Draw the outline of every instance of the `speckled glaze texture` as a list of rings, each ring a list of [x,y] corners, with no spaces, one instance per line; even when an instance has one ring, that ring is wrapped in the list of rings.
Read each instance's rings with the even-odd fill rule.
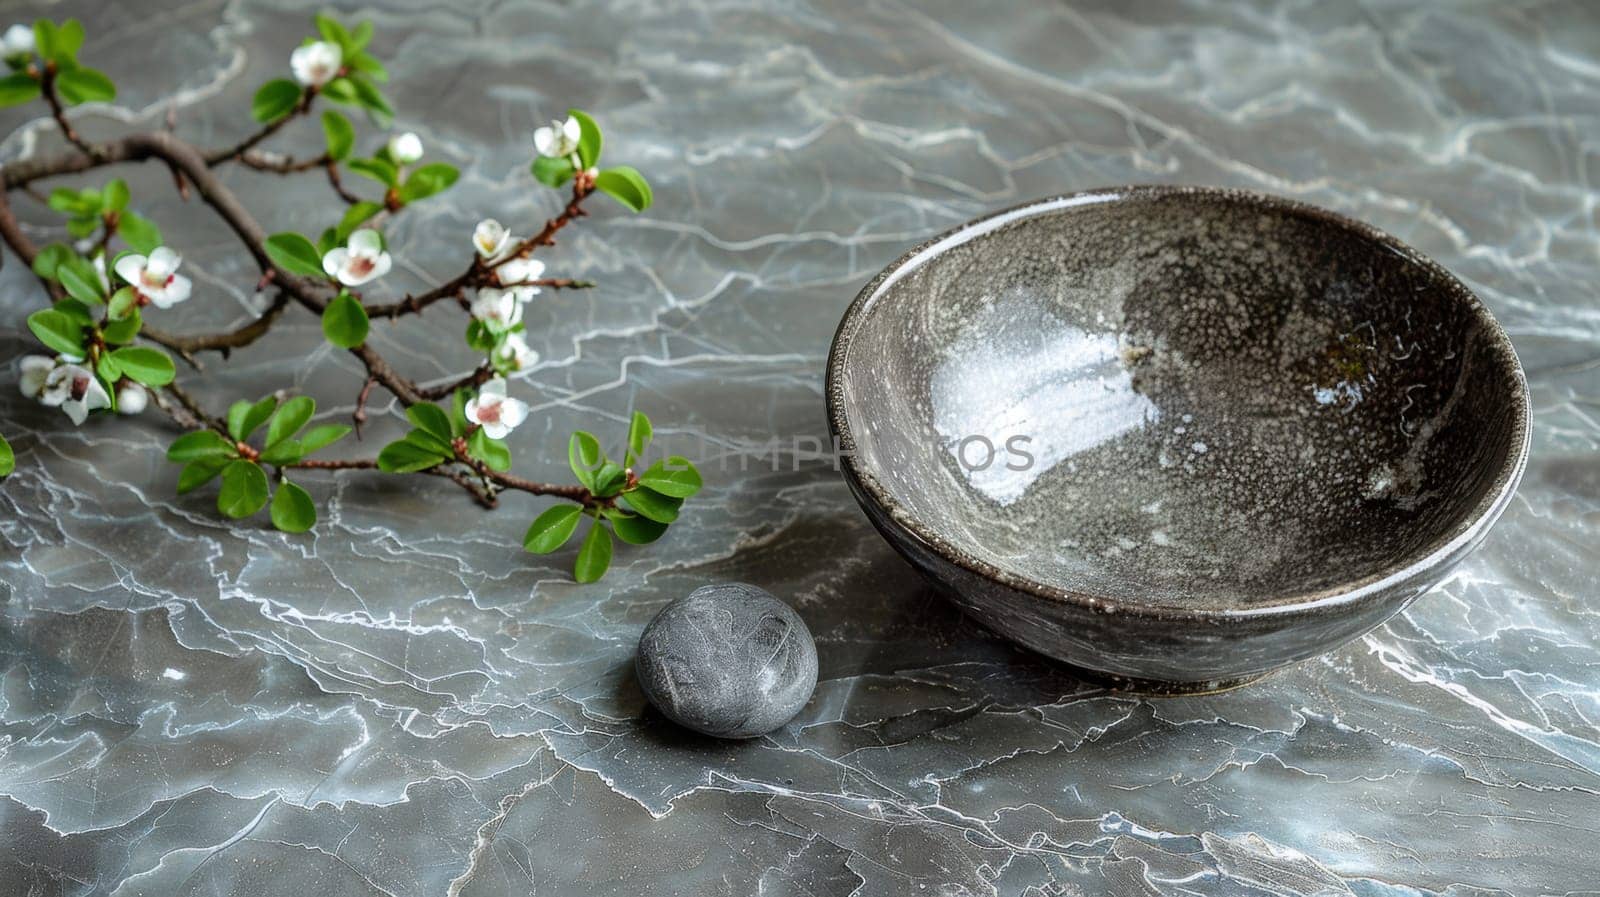
[[[1131,187],[1081,193],[1013,208],[937,236],[884,269],[844,315],[830,357],[827,398],[849,478],[878,529],[972,614],[1033,649],[1142,689],[1218,689],[1337,646],[1377,625],[1441,579],[1485,534],[1513,494],[1526,460],[1529,426],[1525,378],[1508,338],[1475,296],[1447,272],[1385,234],[1315,207],[1245,191],[1179,187]]]
[[[645,697],[668,718],[694,731],[723,738],[746,738],[769,733],[790,721],[810,698],[817,681],[817,656],[814,641],[803,620],[788,606],[761,588],[741,583],[707,585],[670,604],[643,630],[634,665]]]
[[[606,163],[634,164],[652,180],[656,205],[638,217],[604,202],[548,251],[549,275],[593,279],[596,289],[542,294],[523,318],[542,361],[511,384],[533,412],[508,440],[520,475],[564,479],[572,429],[620,440],[635,407],[655,421],[657,442],[697,460],[707,485],[655,546],[621,547],[600,584],[574,585],[571,553],[527,555],[520,538],[544,502],[509,495],[490,513],[435,478],[305,475],[322,521],[300,537],[218,517],[211,494],[174,495],[178,469],[160,456],[175,432],[157,415],[74,426],[17,394],[11,359],[33,343],[21,320],[41,302],[37,282],[8,257],[0,268],[0,430],[17,450],[18,472],[0,485],[0,896],[120,897],[1534,897],[1592,892],[1600,878],[1600,551],[1600,204],[1600,22],[1590,4],[1144,0],[1027,4],[798,0],[525,3],[520,0],[63,0],[7,4],[0,25],[44,15],[87,21],[86,57],[118,81],[117,104],[74,112],[89,138],[158,127],[174,108],[180,134],[212,147],[243,138],[253,91],[288,72],[288,54],[324,7],[371,16],[399,118],[461,181],[392,220],[393,269],[370,293],[384,302],[460,273],[474,223],[489,214],[525,233],[561,206],[527,174],[532,130],[577,105],[604,125]],[[1069,191],[1150,182],[1230,185],[1292,197],[1371,222],[1442,264],[1479,295],[1512,337],[1530,382],[1533,440],[1524,480],[1485,542],[1423,598],[1347,645],[1225,694],[1151,699],[1109,690],[991,630],[941,596],[873,529],[829,453],[823,375],[831,337],[860,288],[913,245],[993,211]],[[740,742],[691,735],[649,708],[632,667],[639,635],[661,608],[710,582],[764,587],[801,613],[818,644],[819,680],[812,700],[780,731]],[[200,203],[180,201],[160,165],[115,168],[183,257],[195,294],[164,326],[189,334],[248,322],[257,271]],[[315,396],[321,422],[349,421],[362,367],[325,343],[317,320],[291,309],[265,340],[186,378],[210,407],[282,387]],[[408,375],[443,384],[474,369],[458,311],[441,303],[415,322],[374,322],[370,339]],[[269,231],[332,224],[324,180],[218,169]],[[62,148],[40,107],[0,109],[0,161]],[[357,457],[407,432],[404,414],[377,395]],[[62,217],[24,195],[11,202],[36,243],[65,238]],[[316,121],[271,142],[303,159],[324,149]]]

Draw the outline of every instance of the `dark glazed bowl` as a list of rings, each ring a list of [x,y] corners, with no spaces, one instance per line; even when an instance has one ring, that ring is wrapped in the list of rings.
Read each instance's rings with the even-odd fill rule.
[[[972,615],[1013,640],[1121,687],[1156,692],[1215,690],[1240,684],[1275,668],[1328,651],[1374,628],[1434,585],[1481,540],[1510,500],[1525,465],[1530,433],[1526,380],[1507,335],[1472,292],[1437,264],[1371,226],[1302,203],[1238,190],[1147,186],[1094,191],[1035,202],[971,222],[911,250],[868,284],[843,317],[829,357],[826,399],[846,478],[869,517],[890,543]]]

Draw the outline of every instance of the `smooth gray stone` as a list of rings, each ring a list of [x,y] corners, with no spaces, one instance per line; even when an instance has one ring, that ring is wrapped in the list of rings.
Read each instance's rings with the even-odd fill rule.
[[[641,635],[635,666],[642,689],[652,704],[674,722],[704,734],[728,738],[745,738],[764,734],[784,725],[807,703],[816,685],[818,668],[814,639],[796,611],[761,588],[741,583],[706,585],[664,607]]]

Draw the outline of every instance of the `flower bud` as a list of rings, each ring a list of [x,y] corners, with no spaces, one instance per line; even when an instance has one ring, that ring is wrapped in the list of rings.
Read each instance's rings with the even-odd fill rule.
[[[118,389],[116,397],[118,413],[126,415],[136,415],[141,413],[146,409],[148,402],[148,394],[145,388],[137,384],[131,383],[125,383]]]
[[[407,132],[390,137],[387,146],[389,155],[396,164],[407,165],[418,161],[424,154],[423,145],[418,135],[412,132]]]

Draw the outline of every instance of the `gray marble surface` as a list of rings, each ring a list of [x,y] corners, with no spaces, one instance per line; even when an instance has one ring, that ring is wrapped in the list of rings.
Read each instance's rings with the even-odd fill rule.
[[[446,483],[356,476],[311,482],[325,519],[306,537],[219,521],[206,494],[175,498],[163,422],[103,420],[79,430],[0,383],[0,425],[18,450],[19,472],[0,487],[0,895],[248,895],[1553,894],[1593,893],[1600,879],[1600,688],[1595,546],[1600,529],[1600,240],[1600,16],[1591,4],[1115,3],[1035,7],[958,3],[541,4],[388,0],[370,5],[403,123],[465,172],[448,198],[406,213],[392,230],[400,291],[454,275],[478,216],[532,223],[556,208],[525,174],[532,128],[573,103],[608,125],[607,154],[652,176],[657,206],[643,217],[600,211],[547,256],[554,272],[599,280],[599,289],[542,300],[528,320],[543,362],[516,385],[535,410],[512,443],[521,473],[559,476],[569,429],[621,430],[635,405],[707,457],[707,488],[661,544],[623,551],[603,584],[570,583],[567,555],[524,555],[519,538],[541,503],[514,498],[487,514]],[[1510,330],[1529,373],[1535,408],[1534,454],[1519,496],[1479,554],[1399,619],[1344,649],[1228,695],[1150,701],[1103,693],[983,632],[930,593],[871,530],[812,439],[825,438],[820,369],[835,320],[863,281],[915,240],[998,206],[1065,190],[1132,181],[1226,183],[1293,195],[1373,221],[1436,257],[1476,288]],[[280,74],[314,7],[293,2],[94,3],[5,4],[3,20],[78,14],[90,25],[89,53],[124,86],[118,105],[81,116],[90,136],[154,125],[173,106],[184,134],[209,144],[242,134],[254,86]],[[818,638],[821,680],[813,700],[785,730],[741,745],[693,738],[644,710],[630,656],[643,624],[669,600],[714,579],[749,580],[791,600]],[[253,270],[203,207],[175,200],[164,170],[126,167],[137,206],[159,219],[197,280],[183,330],[247,319]],[[350,357],[320,347],[316,321],[292,310],[275,335],[194,382],[211,403],[279,387],[315,394],[330,420],[349,413],[359,381]],[[454,312],[442,308],[375,337],[408,373],[437,381],[471,366]],[[230,170],[225,176],[273,230],[326,214],[325,185]],[[0,274],[0,353],[18,355],[39,288],[9,258]],[[56,148],[46,123],[8,109],[1,158]],[[36,239],[59,234],[53,213],[19,200]],[[383,405],[374,442],[403,430],[397,410]],[[779,465],[747,457],[776,435]],[[314,126],[276,145],[312,147]]]

